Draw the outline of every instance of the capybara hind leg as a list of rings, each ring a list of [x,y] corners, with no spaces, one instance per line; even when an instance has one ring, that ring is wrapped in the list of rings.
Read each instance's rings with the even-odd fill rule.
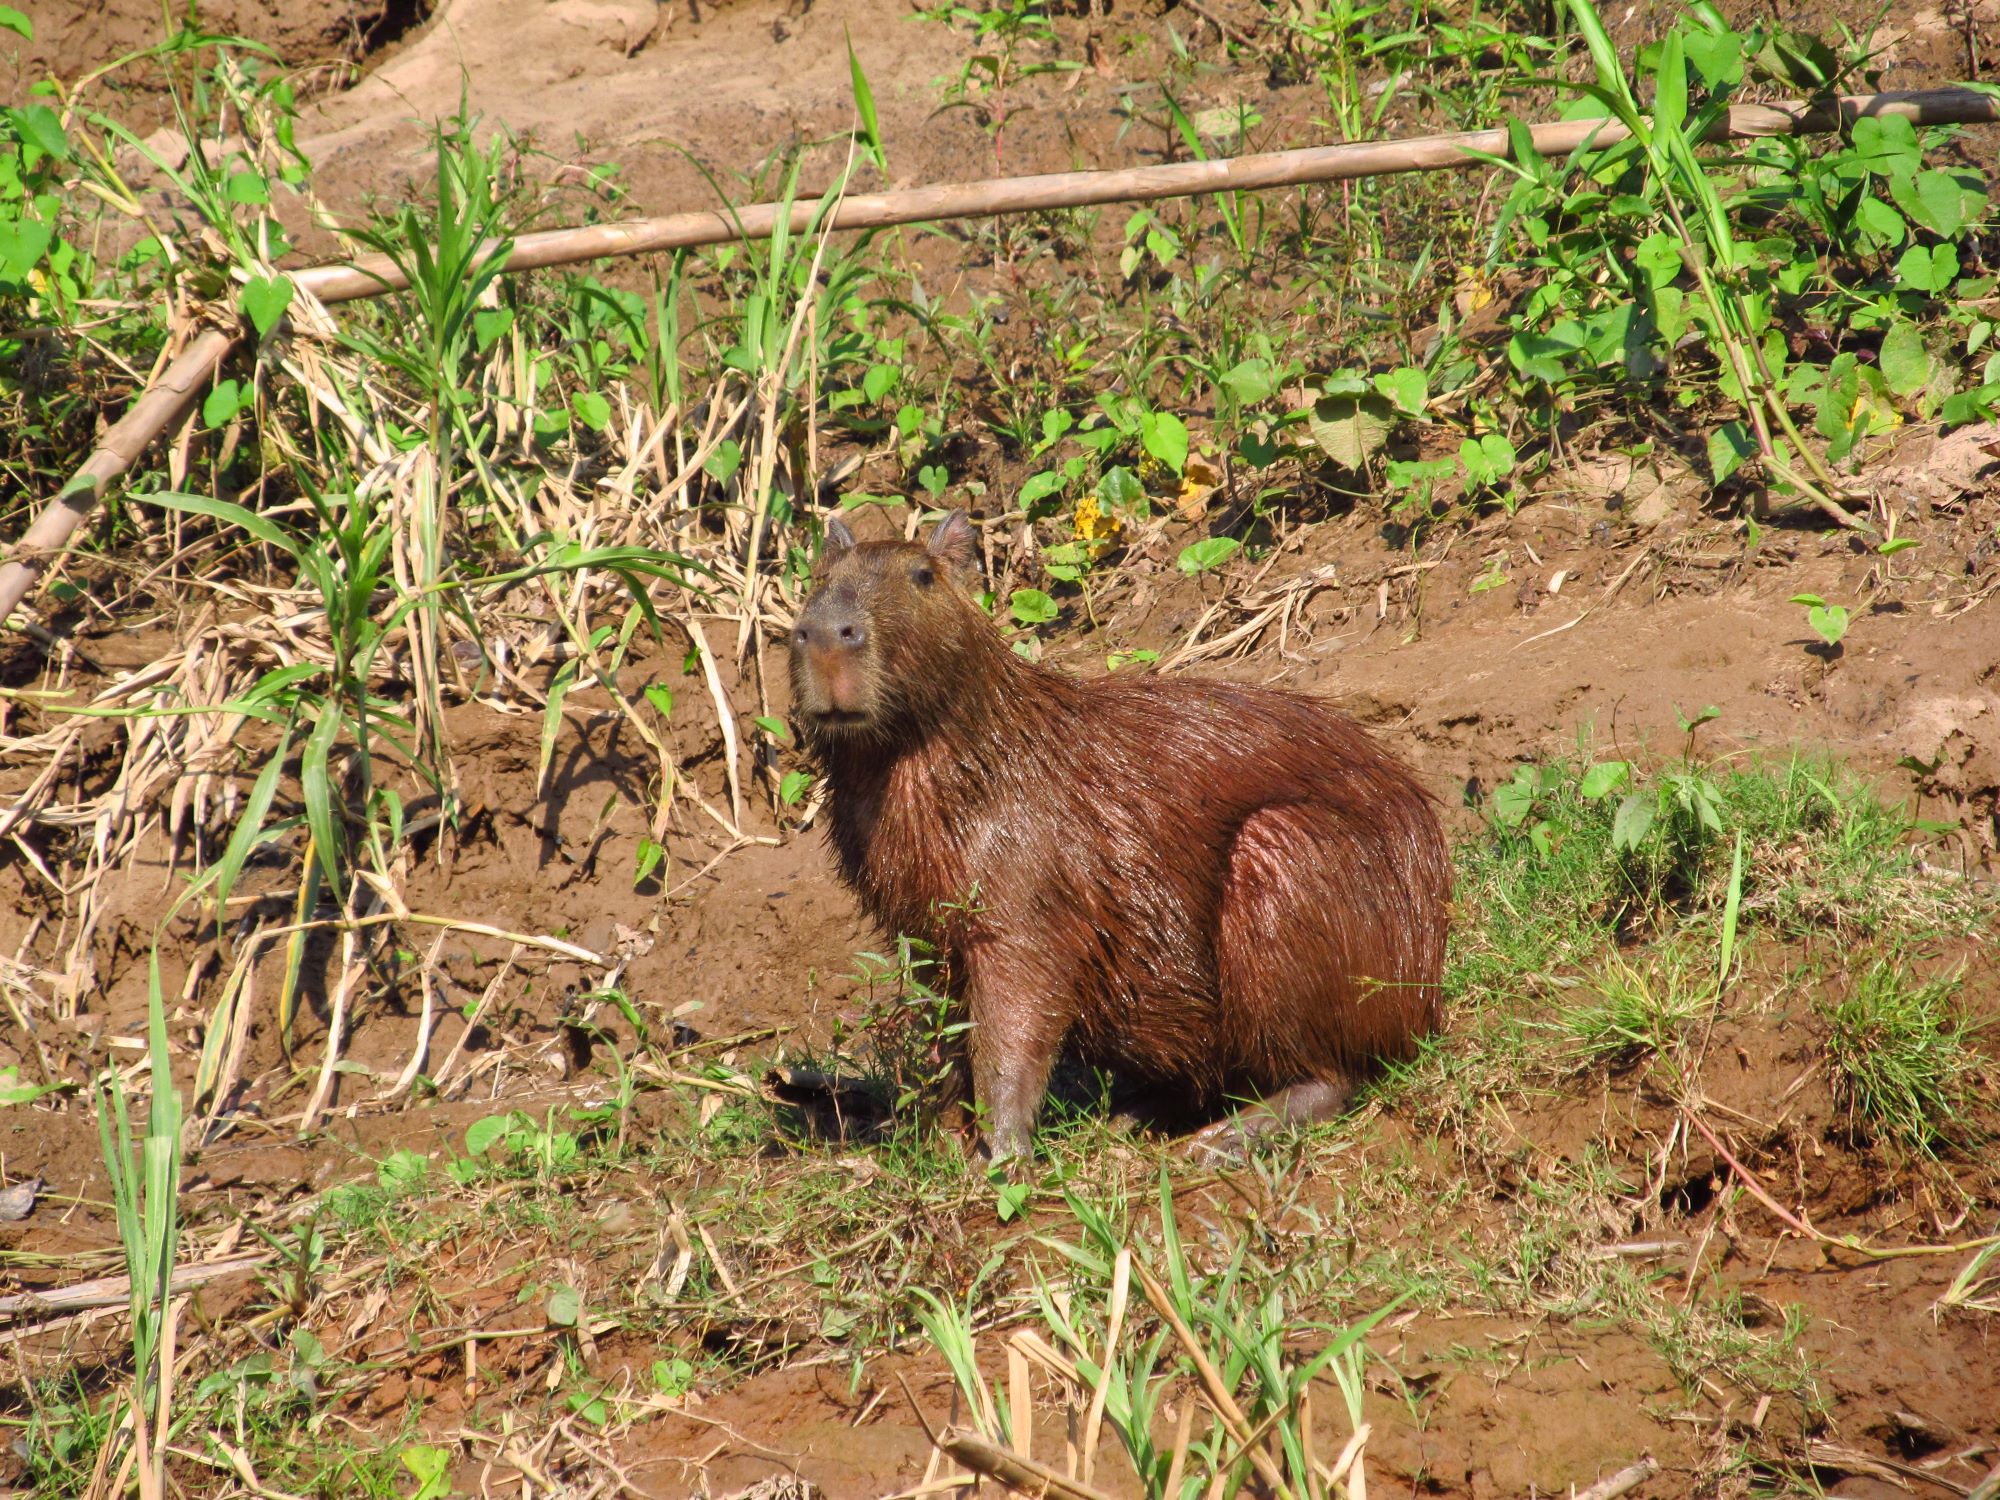
[[[1241,1161],[1256,1140],[1277,1130],[1326,1121],[1339,1115],[1352,1097],[1355,1086],[1346,1080],[1312,1080],[1298,1082],[1192,1135],[1187,1148],[1200,1161]]]

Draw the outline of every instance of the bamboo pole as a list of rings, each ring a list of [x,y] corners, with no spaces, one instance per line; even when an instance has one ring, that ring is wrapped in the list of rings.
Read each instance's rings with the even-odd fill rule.
[[[1233,191],[1246,191],[1480,165],[1478,154],[1505,157],[1512,151],[1506,129],[1494,129],[1379,142],[1366,142],[1134,168],[1032,175],[844,197],[831,215],[832,229],[847,230]],[[205,331],[102,439],[83,467],[25,534],[0,572],[0,621],[8,618],[108,488],[160,434],[178,426],[200,397],[201,388],[244,335],[239,329]],[[516,272],[771,235],[787,211],[783,204],[760,204],[734,211],[704,210],[581,228],[538,232],[517,237],[503,270]],[[2000,122],[2000,98],[1968,89],[1938,89],[1730,106],[1709,129],[1709,140],[1826,133],[1865,117],[1901,117],[1919,126]],[[401,290],[408,283],[385,257],[291,272],[295,285],[328,304]],[[1614,144],[1630,134],[1617,120],[1589,119],[1530,126],[1531,145],[1542,156],[1566,155],[1584,143]],[[805,231],[817,203],[802,197],[789,207],[790,229]]]

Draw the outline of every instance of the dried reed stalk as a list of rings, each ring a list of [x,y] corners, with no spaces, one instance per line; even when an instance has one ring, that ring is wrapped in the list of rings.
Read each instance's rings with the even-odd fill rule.
[[[830,228],[842,230],[1309,184],[1480,165],[1476,152],[1505,158],[1512,150],[1505,129],[1376,141],[1135,168],[1032,175],[847,197],[830,216]],[[153,381],[24,536],[0,571],[0,621],[12,614],[105,492],[159,435],[178,427],[199,399],[204,385],[243,336],[242,329],[206,329]],[[516,272],[771,235],[788,211],[781,203],[730,210],[703,210],[607,225],[530,233],[517,238],[504,270]],[[1819,103],[1796,101],[1732,105],[1708,132],[1712,140],[1830,132],[1861,117],[1902,117],[1920,126],[2000,122],[2000,99],[1964,88],[1851,95]],[[380,295],[406,285],[393,263],[373,257],[291,273],[297,288],[324,304]],[[1538,155],[1564,155],[1587,142],[1612,145],[1629,134],[1617,121],[1598,119],[1535,124],[1527,131]],[[789,207],[789,225],[796,232],[807,230],[819,199],[803,193]]]

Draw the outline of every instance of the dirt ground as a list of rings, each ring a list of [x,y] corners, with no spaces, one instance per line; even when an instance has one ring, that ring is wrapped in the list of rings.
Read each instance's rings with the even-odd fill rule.
[[[1299,531],[1251,578],[1190,580],[1172,566],[1188,535],[1169,526],[1137,549],[1087,628],[1062,636],[1054,659],[1097,672],[1108,649],[1156,648],[1180,669],[1313,689],[1354,714],[1406,756],[1463,826],[1467,799],[1588,735],[1629,755],[1678,747],[1677,712],[1719,709],[1700,741],[1707,755],[1831,751],[1960,830],[1937,856],[1966,880],[1994,878],[2000,834],[2000,429],[1904,434],[1869,470],[1913,550],[1884,559],[1853,539],[1806,523],[1773,525],[1753,554],[1687,485],[1580,464],[1557,472],[1530,503],[1412,556],[1359,512]],[[937,114],[935,81],[963,61],[964,40],[889,0],[447,0],[428,16],[418,0],[203,0],[204,20],[328,67],[302,139],[329,202],[393,199],[422,167],[423,122],[465,99],[548,152],[547,172],[615,160],[633,213],[710,203],[703,165],[734,189],[762,154],[848,125],[847,37],[874,82],[895,185],[974,178],[995,171],[993,139],[962,113]],[[633,888],[628,852],[643,833],[647,756],[578,696],[548,791],[536,792],[540,718],[481,700],[457,705],[448,724],[473,832],[411,873],[408,901],[621,955],[624,987],[685,1017],[704,1038],[818,1042],[850,1006],[855,955],[880,943],[834,878],[817,829],[788,830],[753,796],[742,848],[692,823],[672,837],[660,876]],[[1671,1264],[1724,1282],[1774,1319],[1798,1308],[1834,1417],[1811,1435],[1831,1495],[1964,1494],[2000,1457],[2000,1324],[1933,1316],[1958,1260],[1867,1261],[1776,1237],[1771,1222],[1710,1212],[1719,1160],[1698,1142],[1653,1180],[1672,1114],[1609,1078],[1601,1097],[1540,1098],[1515,1118],[1521,1183],[1607,1134],[1661,1202],[1677,1202]],[[1372,1342],[1400,1383],[1370,1392],[1375,1492],[1484,1497],[1566,1493],[1647,1454],[1664,1470],[1634,1494],[1678,1496],[1712,1447],[1767,1413],[1680,1377],[1636,1334],[1536,1319],[1404,1317]],[[411,1111],[366,1102],[410,1057],[418,1016],[391,1008],[360,1016],[327,1130],[299,1143],[275,1128],[218,1141],[191,1167],[190,1213],[222,1215],[352,1176],[396,1146],[425,1152],[497,1108],[568,1099],[577,1066],[564,1017],[590,976],[577,964],[534,959],[535,991],[472,1029],[449,1007],[431,1045],[510,1057],[481,1075],[478,1097]],[[793,1472],[832,1497],[884,1495],[919,1483],[929,1448],[897,1381],[941,1416],[949,1381],[937,1361],[900,1355],[874,1362],[858,1391],[839,1360],[789,1365],[633,1429],[616,1451],[633,1495],[727,1494]],[[0,1225],[0,1292],[105,1274],[114,1240],[94,1121],[74,1109],[0,1116],[0,1183],[40,1176],[53,1196],[28,1223]],[[174,877],[157,835],[107,890],[96,969],[104,980],[72,1031],[0,1032],[0,1062],[71,1075],[143,1033],[146,941]],[[1195,13],[1120,0],[1099,23],[1111,62],[1072,97],[1051,85],[1006,137],[1000,170],[1026,172],[1151,159],[1112,112],[1123,38],[1214,37]],[[154,0],[28,0],[39,38],[15,59],[15,79],[80,74],[157,33]],[[1787,1201],[1828,1233],[1991,1233],[1939,1222],[1936,1203],[1879,1195],[1851,1156],[1800,1154]],[[1799,1090],[1802,1052],[1775,1020],[1718,1041],[1741,1059],[1732,1107],[1812,1143],[1837,1112],[1823,1079]],[[2000,54],[2000,6],[1981,0],[1972,14],[1897,4],[1892,86],[1932,83]],[[709,799],[728,800],[720,722],[691,680],[673,747]],[[275,1121],[299,1104],[275,1037],[255,1035],[243,1074],[240,1114]],[[31,949],[47,901],[36,874],[11,855],[0,871],[0,954]],[[778,654],[767,644],[723,681],[736,722],[786,703]],[[1188,107],[1255,95],[1274,121],[1307,117],[1309,97],[1218,65]],[[83,642],[100,676],[146,662],[173,636],[154,625],[96,630]],[[1829,651],[1806,628],[1798,593],[1859,602],[1848,638]],[[391,1390],[364,1418],[419,1394],[440,1423],[476,1404],[442,1365],[422,1390]],[[461,981],[448,1006],[477,997],[503,948],[468,943],[444,960]],[[1965,993],[1976,1012],[2000,1018],[2000,980],[1987,947],[1971,944]],[[1352,1170],[1406,1161],[1413,1123],[1384,1116]],[[163,119],[157,94],[107,102],[146,129]],[[164,978],[171,995],[215,952],[191,943]],[[598,1350],[604,1369],[652,1357],[609,1337]],[[1432,1160],[1414,1170],[1443,1195],[1455,1167]],[[1221,1221],[1244,1208],[1219,1188],[1200,1209]],[[296,1045],[310,1057],[325,1020],[302,1015]],[[1443,1219],[1407,1225],[1411,1241],[1451,1235]],[[641,653],[632,681],[672,670]],[[1508,586],[1469,591],[1499,561]],[[16,795],[22,774],[0,766],[0,795]],[[203,1294],[226,1316],[229,1280]]]

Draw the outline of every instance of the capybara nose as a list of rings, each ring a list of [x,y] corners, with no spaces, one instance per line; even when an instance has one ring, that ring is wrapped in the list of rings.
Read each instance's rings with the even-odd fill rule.
[[[868,641],[868,627],[859,611],[827,610],[811,614],[801,620],[795,633],[796,644],[823,650],[859,651]]]

